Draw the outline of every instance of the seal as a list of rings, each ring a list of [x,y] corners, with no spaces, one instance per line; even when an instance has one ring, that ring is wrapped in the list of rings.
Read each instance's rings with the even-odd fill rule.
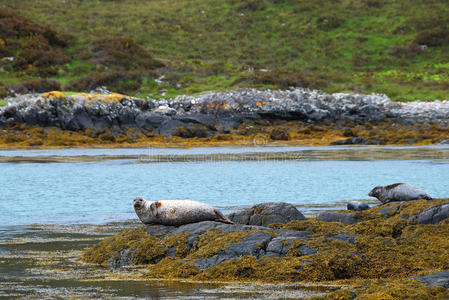
[[[383,203],[387,203],[397,201],[408,201],[420,199],[432,200],[434,199],[422,190],[409,184],[405,183],[396,183],[391,185],[383,186],[377,186],[369,192],[368,196],[375,197]]]
[[[136,197],[133,201],[133,205],[136,213],[142,223],[150,225],[155,225],[155,224],[171,226],[177,226],[204,221],[217,221],[229,224],[235,224],[225,216],[218,210],[207,204],[190,200],[161,200],[152,202],[148,201],[141,197]]]

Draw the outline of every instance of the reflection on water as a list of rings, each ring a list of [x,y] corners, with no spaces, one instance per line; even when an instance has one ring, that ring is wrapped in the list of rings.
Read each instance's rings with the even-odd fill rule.
[[[9,231],[4,228],[0,231],[0,298],[55,299],[66,298],[130,298],[173,299],[199,299],[238,298],[249,299],[262,298],[269,299],[290,298],[295,299],[319,294],[334,287],[320,286],[307,286],[298,284],[286,285],[265,285],[171,281],[149,280],[142,280],[141,275],[145,273],[145,269],[135,267],[119,270],[101,269],[80,263],[79,258],[83,250],[93,245],[105,237],[121,230],[141,225],[133,222],[127,222],[96,226],[79,225],[74,226],[37,225],[29,226],[16,226]]]
[[[0,163],[31,163],[98,162],[112,160],[123,160],[129,163],[180,162],[201,162],[242,161],[289,160],[315,161],[320,160],[414,160],[430,159],[449,160],[449,146],[444,144],[439,146],[403,146],[399,147],[385,146],[349,146],[345,147],[339,146],[317,147],[248,147],[244,148],[220,147],[185,149],[170,148],[166,149],[157,148],[119,149],[61,149],[39,150],[0,150]]]

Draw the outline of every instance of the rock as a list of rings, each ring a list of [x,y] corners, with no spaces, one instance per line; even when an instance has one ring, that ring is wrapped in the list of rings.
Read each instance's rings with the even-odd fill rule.
[[[344,140],[341,140],[335,141],[330,144],[334,145],[364,145],[368,144],[368,142],[365,138],[361,137],[355,137]]]
[[[336,235],[332,236],[333,235],[325,235],[333,239],[340,240],[349,243],[354,244],[356,235],[352,234],[349,234],[341,232]]]
[[[280,230],[275,232],[279,234],[270,241],[266,249],[266,256],[271,257],[280,257],[285,256],[287,252],[291,247],[292,242],[297,239],[302,239],[306,240],[306,237],[312,234],[311,232],[301,231],[296,231],[286,230],[284,231]],[[310,253],[311,249],[302,248],[298,250],[300,250],[303,255],[309,255],[303,253]]]
[[[177,135],[178,135],[178,128],[185,125],[186,124],[178,120],[177,120],[168,119],[164,121],[158,129],[157,132],[158,134],[163,135],[167,137],[171,137]]]
[[[306,219],[303,214],[296,209],[296,207],[290,204],[281,202],[277,203],[263,203],[255,205],[249,208],[244,209],[234,213],[229,214],[228,217],[233,222],[241,224],[263,226],[267,226],[273,223],[287,223],[293,220],[304,220]]]
[[[366,210],[370,208],[368,204],[363,202],[355,201],[350,201],[347,205],[347,209],[350,210],[359,211]]]
[[[375,212],[383,215],[383,217],[387,218],[396,214],[396,213],[400,208],[400,206],[399,205],[395,206],[388,206],[380,209]]]
[[[200,124],[206,126],[210,128],[213,128],[213,124],[215,123],[215,119],[212,115],[202,114],[183,114],[185,115],[180,115],[173,117],[173,119],[181,121],[185,123],[195,123]]]
[[[73,118],[69,123],[67,127],[72,130],[76,131],[81,130],[85,130],[93,127],[93,123],[91,118],[87,112],[83,110],[80,110],[79,112],[75,114]]]
[[[276,128],[272,130],[270,134],[270,139],[275,140],[289,140],[289,135],[287,130],[285,129],[280,128]]]
[[[254,233],[246,236],[239,242],[228,245],[226,250],[220,252],[215,256],[210,258],[198,259],[195,260],[195,264],[201,269],[205,269],[221,263],[227,260],[233,259],[244,256],[252,256],[259,257],[266,254],[264,249],[267,247],[269,241],[273,239],[273,235],[262,233]]]
[[[243,119],[236,117],[229,117],[231,118],[225,117],[221,117],[216,121],[215,126],[216,130],[217,130],[224,133],[228,133],[232,130],[236,129],[242,124],[243,120]]]
[[[441,203],[443,204],[433,206],[425,210],[418,214],[418,216],[416,217],[418,224],[436,224],[448,218],[449,218],[449,202],[445,202],[447,203]]]
[[[165,105],[162,105],[157,108],[153,110],[153,112],[169,116],[175,115],[176,114],[176,110],[170,107]]]
[[[355,213],[348,213],[328,212],[322,212],[317,215],[316,220],[320,221],[335,222],[340,222],[346,225],[357,223],[358,221],[355,217]]]
[[[447,288],[449,288],[449,270],[447,270],[441,272],[429,275],[418,276],[414,277],[410,277],[407,279],[411,279],[418,280],[427,286],[439,286]]]
[[[143,113],[141,113],[137,115],[135,120],[137,127],[146,129],[147,130],[152,131],[156,129],[166,120],[167,120],[167,117],[158,114],[147,112]]]
[[[206,269],[231,259],[235,259],[244,256],[250,256],[259,257],[263,256],[274,257],[284,257],[296,239],[302,240],[295,253],[302,255],[310,255],[316,253],[318,249],[310,248],[307,244],[307,237],[313,234],[311,232],[280,229],[273,229],[265,227],[239,224],[225,224],[220,222],[209,221],[194,223],[178,226],[148,225],[145,230],[151,235],[163,239],[167,236],[188,233],[187,242],[187,251],[194,249],[197,242],[203,234],[212,231],[229,233],[236,231],[257,231],[251,232],[236,242],[227,245],[225,250],[220,250],[217,254],[212,257],[198,258],[193,260],[196,266],[201,269]],[[110,267],[117,268],[132,264],[134,263],[133,256],[136,251],[135,249],[126,249],[121,251],[117,258],[109,259]],[[175,256],[175,250],[172,248],[168,248],[165,256]],[[158,260],[163,258],[159,256]]]

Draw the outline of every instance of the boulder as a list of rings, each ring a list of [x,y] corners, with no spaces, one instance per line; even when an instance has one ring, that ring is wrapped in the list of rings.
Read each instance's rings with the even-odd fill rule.
[[[410,277],[407,279],[411,279],[418,280],[427,286],[441,286],[447,288],[449,288],[449,270],[448,270],[428,275],[418,276],[414,277]]]
[[[236,117],[220,117],[216,122],[215,126],[216,130],[217,130],[224,133],[228,133],[232,130],[236,129],[242,124],[243,120],[243,119]]]
[[[157,131],[158,134],[163,135],[167,137],[172,137],[178,134],[178,128],[185,125],[186,124],[178,120],[167,119],[161,124]]]
[[[433,206],[425,210],[418,214],[416,218],[419,225],[420,224],[436,224],[448,218],[449,218],[449,202],[445,202],[447,203],[441,203],[443,204]]]
[[[304,220],[306,219],[302,213],[295,208],[292,204],[280,202],[274,202],[270,203],[263,203],[255,205],[249,208],[246,208],[237,212],[229,214],[228,218],[234,222],[240,224],[252,225],[261,226],[267,226],[273,223],[287,223],[294,220]]]
[[[227,234],[236,231],[241,232],[248,231],[248,234],[242,236],[239,241],[233,242],[226,246],[224,250],[219,250],[218,253],[210,257],[203,257],[192,259],[195,265],[201,269],[207,269],[228,260],[235,259],[244,256],[253,256],[258,258],[263,256],[272,257],[284,257],[291,248],[295,247],[294,252],[296,256],[316,254],[318,250],[308,246],[308,236],[312,235],[312,232],[281,229],[274,229],[266,227],[237,224],[227,224],[211,221],[205,221],[178,226],[148,225],[145,230],[151,235],[157,237],[161,240],[168,236],[188,233],[186,248],[187,252],[197,249],[197,243],[203,234],[214,232]],[[108,259],[109,265],[114,268],[130,265],[134,263],[133,257],[137,250],[129,248],[121,251],[116,257]],[[175,256],[174,249],[169,248],[163,256]],[[160,256],[158,260],[163,259]]]
[[[320,221],[335,222],[340,222],[346,225],[357,223],[358,221],[355,217],[355,213],[348,213],[328,212],[322,212],[317,215],[316,220]]]
[[[348,201],[347,208],[349,210],[360,211],[369,209],[370,208],[368,204],[363,202],[355,201],[350,201],[349,203]]]
[[[144,112],[146,113],[141,113],[136,116],[135,121],[136,125],[138,128],[142,128],[147,130],[152,131],[156,129],[166,120],[167,120],[167,117],[162,115],[148,112]]]

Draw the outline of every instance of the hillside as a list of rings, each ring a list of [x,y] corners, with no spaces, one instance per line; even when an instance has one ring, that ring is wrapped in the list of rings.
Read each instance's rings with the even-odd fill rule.
[[[61,0],[22,1],[4,0],[0,8],[17,13],[40,24],[49,25],[52,31],[63,33],[65,44],[55,44],[57,53],[62,53],[51,72],[34,71],[29,68],[1,68],[0,79],[4,86],[26,81],[40,77],[55,79],[62,89],[75,91],[84,90],[105,84],[112,90],[137,95],[154,97],[196,93],[207,90],[221,90],[249,87],[287,88],[291,86],[318,88],[327,92],[348,91],[367,93],[385,93],[393,100],[403,101],[449,99],[449,7],[446,0],[418,1],[414,0],[308,1],[278,0],[232,0],[214,1],[210,0],[148,1],[122,0],[115,1],[99,0],[87,1]],[[31,44],[29,35],[17,38],[20,46]],[[5,32],[0,32],[0,47],[8,46],[8,37],[4,37]],[[8,57],[24,50],[16,48],[15,53],[8,53]],[[136,61],[145,56],[145,63]],[[118,49],[118,53],[111,53],[110,49]]]

